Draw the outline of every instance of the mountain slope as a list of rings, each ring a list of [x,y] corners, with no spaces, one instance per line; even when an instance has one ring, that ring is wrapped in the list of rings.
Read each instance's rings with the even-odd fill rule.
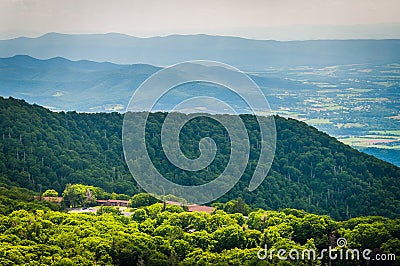
[[[329,214],[339,219],[363,215],[382,215],[390,217],[400,217],[400,168],[355,150],[305,124],[292,119],[276,117],[277,137],[277,145],[276,156],[270,172],[260,187],[255,192],[249,192],[247,188],[249,179],[257,161],[257,128],[254,117],[246,115],[241,117],[247,126],[251,141],[250,162],[240,182],[226,195],[218,200],[223,201],[241,197],[253,207],[272,209],[289,207],[307,210],[311,212]],[[0,98],[0,182],[16,185],[36,190],[51,188],[62,191],[67,183],[81,183],[99,186],[110,192],[133,194],[140,190],[129,172],[123,159],[121,140],[121,130],[123,115],[117,113],[81,114],[74,112],[53,113],[37,105],[30,105],[21,100]],[[210,168],[213,175],[217,175],[220,170],[217,166],[222,165],[229,159],[228,145],[220,128],[206,119],[190,123],[182,135],[182,139],[194,140],[185,142],[183,150],[193,155],[197,154],[197,141],[200,136],[208,134],[215,139],[220,148],[217,154],[218,162]],[[151,138],[148,144],[156,166],[160,167],[160,172],[171,173],[176,171],[163,155],[159,145],[160,135],[158,131],[166,114],[156,113],[150,116],[149,125]],[[183,172],[172,177],[178,183],[192,182],[189,180],[205,181],[211,177],[202,172],[192,174]]]
[[[80,60],[84,59],[101,62],[106,61],[117,63],[145,63],[165,66],[183,61],[199,59],[206,60],[216,60],[240,67],[294,66],[305,65],[325,65],[375,63],[391,63],[398,62],[400,58],[400,40],[336,40],[298,41],[282,42],[266,40],[254,40],[235,37],[200,35],[174,35],[163,37],[139,38],[121,34],[85,34],[79,35],[51,33],[35,38],[22,37],[14,39],[0,41],[0,57],[8,57],[20,54],[26,54],[37,58],[44,59],[61,56],[73,60]]]
[[[120,65],[108,63],[100,63],[89,61],[72,61],[58,57],[45,60],[40,60],[24,55],[19,55],[9,58],[0,58],[0,95],[6,97],[24,98],[29,102],[45,106],[52,110],[74,110],[84,112],[124,111],[133,92],[144,80],[162,68],[146,64]],[[250,75],[260,86],[285,88],[316,89],[314,85],[306,84],[277,77],[263,77]],[[200,88],[200,84],[195,84],[179,92],[172,92],[172,98],[165,98],[164,102],[169,103],[174,102],[174,97],[180,97],[181,94],[194,96],[207,88]],[[207,90],[210,96],[215,95],[215,90]],[[238,104],[236,99],[232,104]],[[229,95],[224,91],[223,95]]]
[[[0,95],[17,97],[26,99],[30,102],[34,102],[48,107],[54,110],[76,110],[89,112],[110,111],[123,111],[133,91],[148,77],[160,69],[154,66],[142,64],[130,65],[119,65],[108,63],[100,63],[88,61],[72,61],[59,57],[46,60],[40,60],[27,56],[20,55],[9,58],[4,58],[0,59]]]
[[[302,82],[314,72],[325,71],[320,69],[303,73],[294,78],[289,75],[291,69],[281,69],[279,73],[269,73],[262,75],[256,72],[249,73],[250,77],[257,83],[265,94],[270,104],[271,108],[279,114],[287,115],[285,107],[291,106],[289,115],[306,114],[304,118],[309,119],[327,118],[332,124],[316,124],[318,128],[335,136],[359,136],[372,135],[370,131],[383,129],[392,130],[397,130],[398,126],[390,117],[397,115],[396,103],[397,91],[397,77],[388,78],[385,73],[392,71],[396,76],[396,69],[394,64],[392,68],[368,66],[374,68],[374,72],[367,73],[367,78],[362,72],[363,67],[349,71],[349,66],[335,72],[335,79],[330,79],[331,74],[326,74],[310,82]],[[19,55],[9,58],[0,58],[0,96],[26,99],[29,103],[35,103],[53,110],[75,110],[81,112],[101,112],[124,111],[132,94],[139,84],[161,68],[146,64],[124,65],[118,65],[110,63],[100,63],[89,61],[72,61],[59,57],[46,60],[40,60],[24,55]],[[206,95],[224,100],[232,106],[236,106],[238,111],[242,105],[240,99],[225,91],[212,86],[203,87],[198,82],[172,91],[160,100],[161,106],[165,110],[169,109],[189,96],[202,96]],[[363,151],[399,166],[398,150],[378,149],[367,149]],[[320,83],[314,81],[327,82],[335,85],[329,90],[321,91]],[[354,77],[354,82],[350,84],[341,84],[342,78]],[[371,106],[371,112],[363,112],[357,109],[365,105]],[[362,94],[352,94],[352,86],[366,92]],[[329,110],[334,102],[344,110],[339,112],[335,109]],[[349,116],[347,121],[350,127],[346,127],[343,123],[343,116]],[[326,110],[317,105],[328,102]],[[381,80],[388,80],[382,85],[378,85]],[[364,127],[354,127],[350,125],[364,125]],[[362,89],[371,87],[373,83],[373,89]],[[385,106],[381,104],[384,99]],[[347,93],[348,97],[342,98]],[[347,113],[350,108],[351,112]]]

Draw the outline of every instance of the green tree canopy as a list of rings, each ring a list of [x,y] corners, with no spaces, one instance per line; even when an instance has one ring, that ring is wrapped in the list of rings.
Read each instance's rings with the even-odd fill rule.
[[[44,197],[58,197],[58,192],[56,190],[52,189],[49,189],[45,191],[42,195]]]

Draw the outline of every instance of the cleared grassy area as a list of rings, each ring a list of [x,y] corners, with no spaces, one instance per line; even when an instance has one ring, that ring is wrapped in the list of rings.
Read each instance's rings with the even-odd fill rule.
[[[347,110],[348,108],[337,104],[335,103],[325,103],[324,105],[323,103],[323,108],[324,108],[329,111],[342,110]]]
[[[316,118],[312,119],[309,119],[305,120],[306,123],[312,125],[317,125],[332,124],[332,123],[329,119],[323,118]]]
[[[383,149],[399,149],[400,151],[400,139],[396,138],[387,137],[381,136],[364,136],[362,137],[354,137],[338,138],[338,140],[347,145],[358,148],[366,148],[371,147]],[[393,143],[397,143],[394,146]]]
[[[296,119],[302,120],[305,115],[306,114],[299,113],[293,112],[295,111],[283,110],[272,110],[272,113],[278,115],[286,117],[290,117]]]
[[[335,126],[339,128],[362,128],[366,126],[366,125],[359,123],[337,123]]]
[[[327,93],[339,93],[343,91],[340,89],[321,89],[323,90],[319,90],[316,92],[322,94]]]
[[[352,93],[348,92],[350,93],[340,93],[336,94],[337,97],[342,98],[351,98],[349,97],[353,98],[358,97],[362,95],[361,93],[351,92]]]
[[[397,116],[392,116],[386,118],[397,120],[400,120],[400,115],[395,115]]]
[[[387,87],[389,87],[395,85],[395,83],[386,81],[382,82],[372,82],[373,84],[382,86]]]
[[[345,89],[348,91],[360,93],[369,92],[374,90],[372,89],[356,88],[347,88],[349,89]]]
[[[355,98],[354,101],[359,102],[378,102],[389,101],[389,99],[384,97],[379,97],[375,98]]]
[[[398,136],[388,135],[367,135],[363,137],[366,137],[364,138],[379,139],[398,139],[400,141],[399,137]]]
[[[372,131],[368,131],[372,134],[384,136],[400,136],[400,130],[376,130]]]
[[[105,110],[110,111],[121,111],[125,109],[125,106],[123,104],[119,104],[111,105],[113,104],[108,104],[107,106],[106,104]]]

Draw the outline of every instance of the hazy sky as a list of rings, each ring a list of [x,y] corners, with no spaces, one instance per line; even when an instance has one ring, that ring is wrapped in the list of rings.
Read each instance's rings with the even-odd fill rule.
[[[210,34],[232,35],[264,39],[284,39],[327,38],[331,35],[335,36],[362,37],[363,34],[370,37],[390,37],[394,34],[400,36],[400,0],[392,0],[263,0],[243,1],[233,0],[145,0],[141,1],[133,0],[111,1],[95,0],[81,1],[33,0],[0,0],[0,39],[5,39],[21,36],[38,36],[48,32],[77,33],[100,33],[115,32],[144,37],[160,35],[205,33]],[[355,27],[344,27],[344,25],[360,25]],[[369,26],[371,24],[382,24],[386,25]]]

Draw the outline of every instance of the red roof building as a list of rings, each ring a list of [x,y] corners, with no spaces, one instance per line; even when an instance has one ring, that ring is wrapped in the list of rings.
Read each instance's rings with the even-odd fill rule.
[[[189,205],[188,207],[188,211],[191,212],[202,212],[211,213],[214,209],[213,207],[197,205]]]
[[[110,206],[116,206],[127,207],[129,202],[130,201],[122,200],[114,200],[110,199],[108,200],[97,200],[97,202],[99,205]]]

